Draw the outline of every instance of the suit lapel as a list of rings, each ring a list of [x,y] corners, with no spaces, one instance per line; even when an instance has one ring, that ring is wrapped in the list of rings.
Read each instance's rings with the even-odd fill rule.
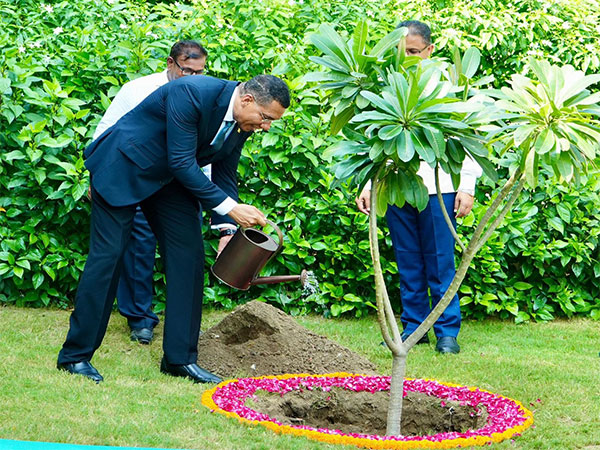
[[[225,86],[217,98],[215,105],[211,113],[211,117],[209,127],[208,127],[206,136],[209,143],[214,139],[227,111],[232,96],[235,88],[238,84],[237,82],[227,82]]]

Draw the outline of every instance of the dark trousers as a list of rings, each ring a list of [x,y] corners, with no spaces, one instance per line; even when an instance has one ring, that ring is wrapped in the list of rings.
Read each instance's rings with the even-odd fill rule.
[[[197,362],[197,349],[202,309],[204,251],[198,201],[177,182],[172,182],[139,204],[159,242],[159,249],[164,260],[167,284],[167,299],[164,324],[163,348],[166,360],[172,364],[187,364]],[[110,316],[122,265],[122,257],[130,237],[137,206],[112,207],[103,200],[98,193],[92,190],[92,209],[90,241],[90,249],[84,270],[80,280],[75,302],[75,308],[70,319],[70,328],[58,358],[59,363],[89,361],[102,342]]]
[[[117,290],[117,301],[119,312],[126,318],[131,329],[147,328],[153,329],[160,321],[152,309],[153,287],[153,271],[155,259],[156,239],[140,207],[138,207],[134,218],[132,232],[123,256],[123,264]]]
[[[436,196],[432,195],[425,210],[421,212],[409,205],[399,208],[390,204],[386,216],[391,235],[400,277],[400,288],[402,307],[401,320],[405,333],[411,334],[428,315],[441,298],[450,284],[455,274],[454,247],[455,241],[443,217],[439,202]],[[457,294],[434,325],[435,334],[439,337],[448,336],[457,337],[460,328],[461,318],[459,299]],[[455,193],[442,195],[448,212],[456,228],[453,209]],[[431,306],[429,296],[428,289],[431,296]]]

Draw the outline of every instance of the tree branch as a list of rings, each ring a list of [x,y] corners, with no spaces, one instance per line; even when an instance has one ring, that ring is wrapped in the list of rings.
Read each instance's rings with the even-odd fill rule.
[[[435,171],[435,179],[436,193],[442,212],[444,218],[447,224],[452,235],[461,248],[463,253],[466,249],[464,243],[460,239],[453,225],[446,208],[443,199],[441,192],[439,181],[439,164],[436,163]]]

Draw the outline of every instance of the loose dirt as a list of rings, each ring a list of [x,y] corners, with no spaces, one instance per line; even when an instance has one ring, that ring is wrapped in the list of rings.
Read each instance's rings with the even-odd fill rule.
[[[301,326],[291,317],[274,307],[258,301],[253,301],[239,307],[226,317],[218,324],[202,334],[199,341],[199,362],[201,366],[225,378],[245,376],[277,375],[288,373],[302,373],[321,374],[337,372],[346,372],[362,374],[376,374],[376,366],[365,358],[330,340],[314,333]]]
[[[318,389],[288,392],[284,395],[262,391],[257,392],[254,400],[247,401],[246,405],[260,412],[265,413],[286,425],[305,425],[317,428],[326,428],[340,430],[346,433],[357,433],[385,435],[387,407],[389,400],[389,392],[354,392],[339,388],[333,388],[328,392]],[[452,401],[443,400],[420,393],[410,392],[403,398],[402,435],[416,436],[428,435],[446,432],[462,432],[483,427],[486,423],[488,414],[486,410],[481,410]]]

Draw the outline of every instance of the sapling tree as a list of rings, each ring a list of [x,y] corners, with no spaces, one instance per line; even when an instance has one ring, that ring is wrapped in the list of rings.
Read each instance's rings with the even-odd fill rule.
[[[557,181],[563,183],[577,182],[578,178],[597,157],[600,143],[600,93],[592,94],[588,88],[600,80],[600,75],[586,75],[570,66],[559,67],[544,61],[529,60],[527,75],[513,74],[509,85],[498,90],[481,88],[491,82],[490,78],[475,79],[480,59],[479,50],[471,47],[462,55],[455,49],[452,63],[434,59],[425,61],[413,56],[405,56],[404,45],[407,28],[401,28],[390,33],[369,49],[369,36],[367,24],[361,21],[349,38],[344,38],[328,25],[323,25],[309,39],[324,55],[310,58],[325,67],[324,71],[307,74],[305,78],[327,92],[331,109],[332,133],[342,132],[342,139],[326,151],[326,156],[336,159],[335,174],[340,181],[353,180],[361,190],[367,181],[372,181],[369,234],[375,281],[378,320],[384,340],[392,354],[392,378],[386,431],[388,435],[400,435],[403,387],[408,352],[435,323],[458,291],[473,258],[513,206],[523,188],[536,186],[542,165],[550,168]],[[389,203],[401,207],[407,203],[423,211],[429,200],[428,192],[417,172],[422,161],[451,175],[455,188],[459,183],[464,158],[471,158],[478,163],[489,178],[499,183],[496,193],[468,243],[459,242],[462,252],[455,276],[442,298],[424,321],[406,340],[402,341],[383,278],[377,235],[377,217],[384,214]],[[497,163],[508,167],[508,178],[498,180]],[[436,174],[437,196],[441,200],[439,185]],[[453,229],[447,213],[448,224]]]

